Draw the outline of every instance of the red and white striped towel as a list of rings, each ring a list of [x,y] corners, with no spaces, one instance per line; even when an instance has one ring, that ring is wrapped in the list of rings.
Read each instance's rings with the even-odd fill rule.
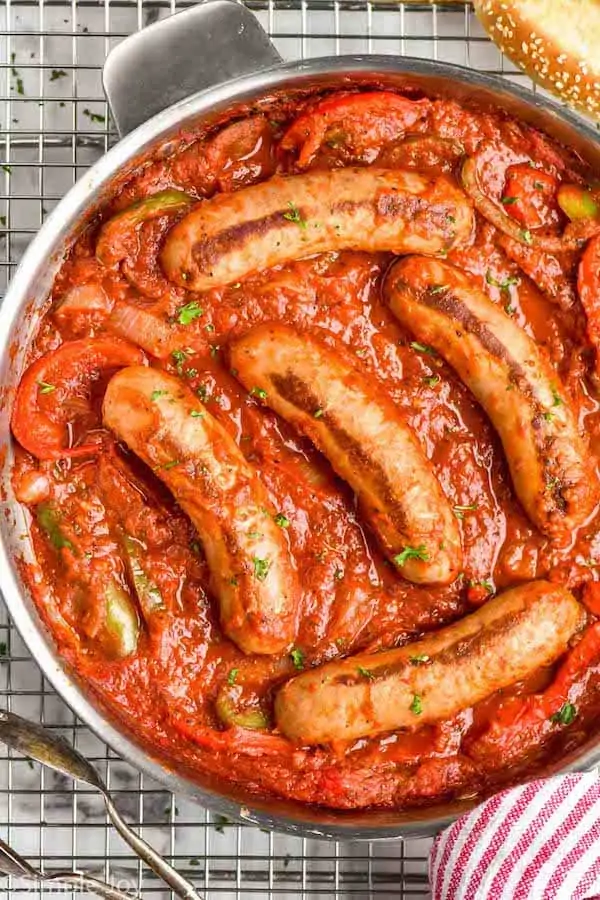
[[[537,781],[498,794],[455,822],[436,838],[430,857],[430,878],[434,900],[587,900],[600,896],[600,779],[596,773],[564,775]]]

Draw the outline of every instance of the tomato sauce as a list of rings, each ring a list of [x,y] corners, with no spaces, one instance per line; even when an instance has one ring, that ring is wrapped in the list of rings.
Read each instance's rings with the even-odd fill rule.
[[[479,155],[482,189],[517,226],[555,236],[577,228],[556,203],[556,188],[566,181],[582,189],[592,178],[583,163],[544,135],[504,115],[447,101],[399,97],[385,123],[379,103],[352,104],[346,96],[329,98],[320,114],[320,97],[274,105],[182,147],[169,159],[149,162],[101,212],[72,249],[53,285],[52,303],[31,349],[31,361],[60,348],[65,358],[38,363],[28,400],[12,423],[30,451],[18,446],[13,480],[17,497],[30,508],[37,567],[24,570],[40,609],[65,659],[99,699],[149,750],[197,777],[215,776],[253,791],[337,808],[400,807],[480,794],[528,774],[586,740],[600,707],[600,645],[591,602],[590,625],[563,661],[437,726],[312,749],[293,746],[272,727],[272,700],[277,687],[301,669],[356,652],[395,647],[466,614],[506,587],[542,577],[563,583],[578,595],[597,580],[600,563],[600,520],[597,515],[562,543],[550,542],[530,523],[516,499],[499,439],[476,401],[446,363],[399,326],[381,299],[381,283],[392,257],[348,251],[326,253],[255,274],[226,288],[195,295],[166,281],[157,258],[163,239],[183,209],[149,215],[142,202],[162,192],[182,192],[193,200],[243,188],[275,174],[352,165],[404,166],[427,172],[457,173],[464,155]],[[220,630],[207,564],[193,527],[158,478],[102,427],[101,402],[107,380],[121,364],[124,344],[139,346],[150,363],[180,376],[236,440],[246,459],[256,467],[286,530],[302,584],[300,627],[294,651],[279,658],[245,656]],[[242,387],[228,365],[227,345],[255,324],[282,321],[344,348],[371,380],[374,392],[388,393],[416,432],[460,523],[465,571],[448,587],[419,587],[404,580],[388,565],[361,519],[351,493],[309,443]],[[600,409],[594,373],[594,349],[575,283],[583,242],[561,255],[530,246],[522,267],[508,234],[478,213],[472,244],[450,253],[448,261],[461,268],[543,348],[558,373],[590,443],[594,468],[600,446]],[[102,358],[69,353],[70,342],[102,338],[121,349]],[[60,449],[92,446],[92,453],[37,458],[49,441]],[[101,263],[96,255],[100,230],[112,218],[111,241]],[[223,695],[235,707],[223,715]]]

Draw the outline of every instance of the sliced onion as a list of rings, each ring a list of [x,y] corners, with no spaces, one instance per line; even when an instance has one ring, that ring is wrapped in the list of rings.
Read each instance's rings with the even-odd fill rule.
[[[144,309],[123,301],[117,301],[114,307],[107,324],[116,333],[137,345],[156,358],[163,359],[168,358],[177,345],[177,339],[175,329],[162,319]]]
[[[478,158],[474,156],[466,159],[461,172],[461,178],[464,189],[471,198],[477,211],[500,231],[515,240],[534,249],[550,252],[559,252],[570,248],[570,244],[562,237],[536,234],[522,228],[518,222],[504,212],[500,205],[486,195],[480,185],[478,165]]]

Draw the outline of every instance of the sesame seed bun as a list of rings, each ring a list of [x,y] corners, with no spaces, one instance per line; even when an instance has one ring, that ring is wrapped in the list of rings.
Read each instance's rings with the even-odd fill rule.
[[[597,0],[473,0],[476,12],[492,39],[509,58],[524,69],[531,78],[556,94],[563,100],[596,117],[600,116],[600,4]]]

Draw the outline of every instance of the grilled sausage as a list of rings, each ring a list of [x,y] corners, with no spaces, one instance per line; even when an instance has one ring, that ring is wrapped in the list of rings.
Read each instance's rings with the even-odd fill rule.
[[[103,410],[104,421],[164,482],[193,523],[201,539],[211,574],[212,586],[219,601],[222,627],[227,635],[245,652],[269,654],[285,651],[293,642],[296,633],[299,587],[285,532],[275,524],[273,510],[257,474],[246,461],[230,436],[197,399],[177,378],[150,368],[132,367],[122,370],[110,380],[105,396]]]
[[[202,202],[169,231],[161,256],[163,269],[170,280],[193,291],[203,291],[237,281],[252,272],[316,253],[333,250],[350,249],[369,251],[416,252],[432,254],[447,250],[466,240],[472,232],[473,212],[467,196],[446,176],[430,180],[413,171],[344,168],[274,179]]]
[[[374,388],[371,380],[348,364],[335,352],[316,339],[286,326],[273,324],[257,327],[231,346],[231,363],[242,383],[250,390],[260,391],[265,403],[308,437],[329,460],[335,470],[356,492],[363,512],[387,554],[407,579],[417,583],[450,583],[461,568],[462,554],[458,525],[447,500],[416,438],[390,399]]]
[[[384,289],[393,313],[418,339],[433,346],[456,371],[484,408],[500,436],[506,454],[516,493],[529,517],[542,532],[553,538],[564,538],[587,519],[597,502],[597,478],[588,452],[558,377],[534,341],[460,271],[446,263],[421,257],[411,257],[396,263],[389,272]]]
[[[432,635],[398,649],[370,655],[359,655],[321,666],[292,679],[278,693],[275,703],[276,723],[285,736],[302,744],[326,743],[335,740],[349,740],[397,729],[417,730],[427,724],[448,719],[499,690],[527,677],[537,669],[554,661],[565,651],[569,640],[584,625],[585,615],[582,607],[568,591],[559,585],[537,580],[510,590],[487,603],[475,613]]]

